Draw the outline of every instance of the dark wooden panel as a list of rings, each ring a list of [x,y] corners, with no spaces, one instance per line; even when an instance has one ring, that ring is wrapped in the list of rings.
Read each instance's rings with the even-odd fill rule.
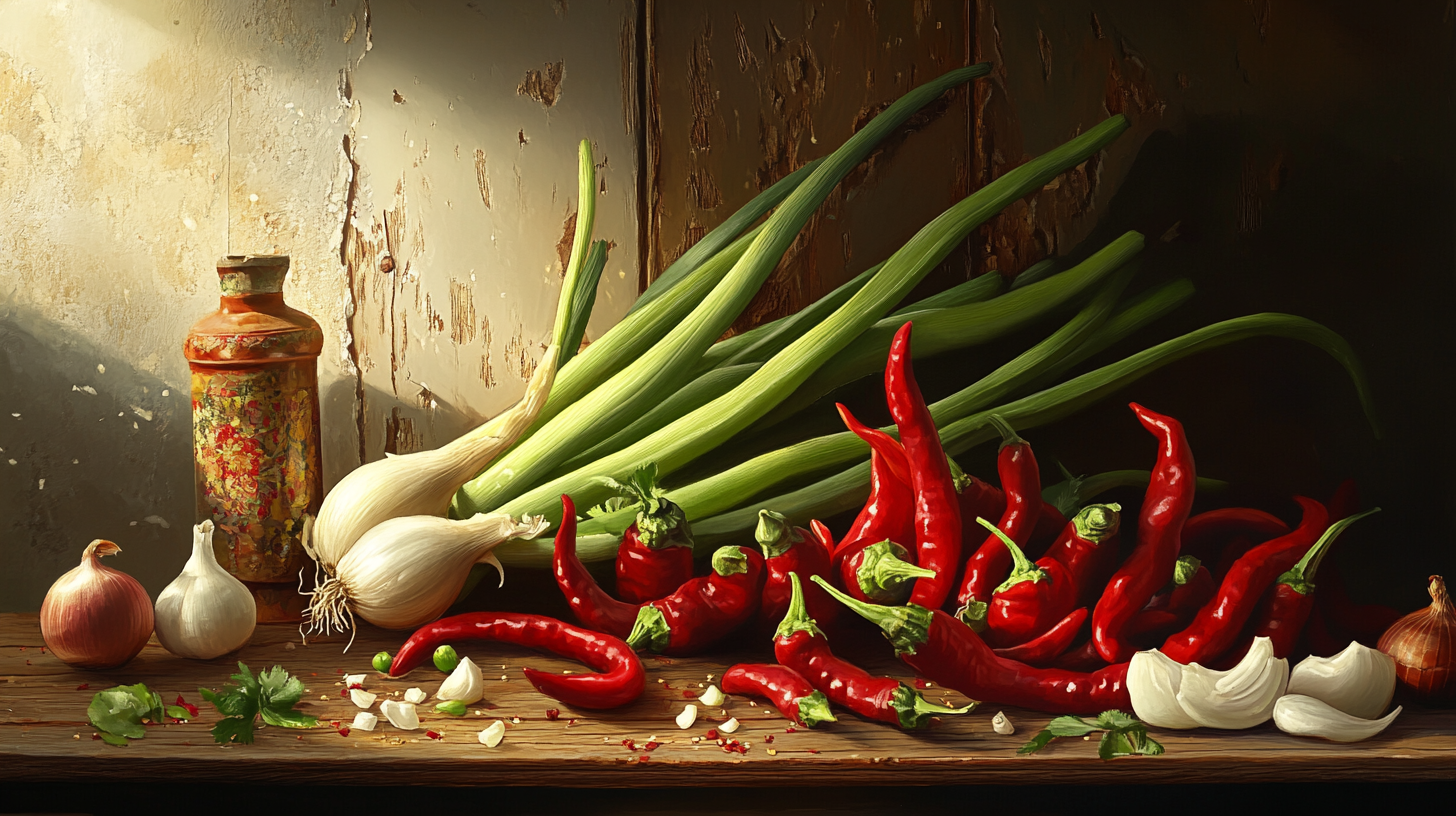
[[[648,198],[643,274],[647,283],[697,239],[764,188],[809,160],[826,154],[906,90],[952,68],[968,64],[968,4],[959,0],[920,0],[888,3],[817,0],[798,2],[673,0],[648,4],[646,71],[646,186]],[[960,88],[932,106],[889,141],[839,186],[812,218],[739,324],[739,328],[792,312],[893,252],[922,226],[970,191],[970,92]],[[929,278],[920,291],[937,290],[968,277],[965,253],[957,253]]]

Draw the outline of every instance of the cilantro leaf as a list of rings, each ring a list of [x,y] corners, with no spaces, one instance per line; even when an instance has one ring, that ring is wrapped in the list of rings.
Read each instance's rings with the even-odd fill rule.
[[[230,676],[236,683],[226,687],[219,693],[204,689],[198,689],[205,700],[213,705],[224,716],[212,730],[215,742],[222,744],[233,742],[244,744],[253,743],[253,730],[256,717],[261,715],[265,723],[281,727],[308,728],[317,725],[316,717],[291,710],[301,698],[304,690],[301,680],[290,676],[282,667],[277,666],[259,673],[255,679],[246,665],[240,662],[238,666],[241,673]]]
[[[223,744],[234,742],[241,744],[251,744],[253,740],[253,720],[237,717],[227,717],[218,721],[211,732],[216,743]]]
[[[1123,729],[1140,724],[1137,720],[1120,711],[1112,710],[1102,712],[1096,719],[1097,727],[1104,729]]]
[[[126,746],[130,743],[127,738],[103,731],[97,732],[101,740],[110,745],[117,746]]]
[[[1055,739],[1061,737],[1085,736],[1096,731],[1104,732],[1098,746],[1098,756],[1104,760],[1133,755],[1161,755],[1165,748],[1147,735],[1146,725],[1121,711],[1103,711],[1092,724],[1076,716],[1062,716],[1051,720],[1046,728],[1034,736],[1032,740],[1018,750],[1018,754],[1030,754],[1039,751]]]
[[[132,686],[118,686],[96,693],[87,708],[88,720],[100,733],[137,739],[145,737],[145,732],[141,722],[143,718],[151,719],[153,712],[153,696],[143,683]]]
[[[165,713],[167,717],[178,720],[188,720],[192,715],[188,710],[179,706],[171,705],[164,707]]]
[[[1076,737],[1088,735],[1094,731],[1099,730],[1100,726],[1089,723],[1075,716],[1060,716],[1048,722],[1047,730],[1055,737]]]
[[[289,709],[301,700],[304,687],[300,680],[291,676],[279,666],[275,666],[271,669],[258,675],[262,694],[261,700],[263,708],[274,708],[282,711]]]
[[[267,724],[279,727],[298,728],[311,728],[317,725],[317,717],[290,710],[280,711],[264,707],[261,712],[262,718]]]
[[[1056,736],[1049,731],[1044,729],[1036,734],[1032,739],[1018,750],[1018,754],[1031,754],[1040,750],[1050,743]]]

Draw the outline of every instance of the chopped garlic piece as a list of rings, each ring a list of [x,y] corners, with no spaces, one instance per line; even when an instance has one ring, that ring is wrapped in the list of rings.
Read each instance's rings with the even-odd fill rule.
[[[377,716],[372,713],[366,711],[362,711],[357,713],[350,728],[367,731],[373,731],[377,724],[378,720]]]
[[[707,689],[699,698],[700,702],[709,707],[714,707],[722,705],[725,699],[722,691],[715,685],[711,685]]]
[[[420,724],[415,704],[407,702],[403,703],[393,700],[386,700],[380,704],[380,711],[393,726],[402,730],[415,730],[419,728]]]
[[[499,745],[503,739],[506,729],[503,720],[497,720],[478,734],[478,741],[482,744],[488,747],[493,748]]]
[[[346,686],[363,685],[367,676],[366,674],[354,674],[350,675],[346,675],[344,679],[344,683]]]
[[[406,702],[417,704],[424,702],[427,698],[426,692],[420,688],[416,687],[408,689],[404,694],[403,697]]]
[[[740,725],[739,721],[735,718],[731,718],[719,725],[718,730],[725,733],[734,733],[739,729]]]
[[[358,707],[362,709],[367,709],[371,707],[377,699],[377,695],[360,689],[351,689],[349,693],[351,701]]]
[[[685,730],[692,727],[697,718],[698,712],[698,707],[693,704],[686,704],[682,712],[676,717],[676,722],[680,729]]]
[[[1004,712],[999,712],[992,718],[992,727],[994,732],[1000,735],[1009,735],[1013,734],[1015,730],[1014,726]]]

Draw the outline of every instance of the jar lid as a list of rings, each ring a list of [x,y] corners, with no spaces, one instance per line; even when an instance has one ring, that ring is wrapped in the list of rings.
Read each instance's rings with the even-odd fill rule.
[[[290,266],[290,257],[286,255],[250,255],[225,255],[217,261],[217,269],[223,294],[229,296],[275,293],[281,293],[284,279]]]

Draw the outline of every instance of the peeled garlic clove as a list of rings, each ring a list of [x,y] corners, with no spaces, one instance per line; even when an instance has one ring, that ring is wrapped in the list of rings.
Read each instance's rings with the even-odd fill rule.
[[[465,657],[460,659],[456,667],[442,684],[435,697],[441,700],[457,700],[467,705],[472,704],[483,698],[483,680],[480,668],[469,658]]]
[[[380,711],[391,725],[402,730],[415,730],[419,728],[420,724],[415,704],[393,700],[386,700],[380,704]]]
[[[409,688],[404,694],[403,698],[406,702],[416,704],[424,702],[427,698],[427,694],[421,688]]]
[[[1196,662],[1184,667],[1180,689],[1175,697],[1190,718],[1201,726],[1224,729],[1242,729],[1256,726],[1271,718],[1275,703],[1285,693],[1289,672],[1287,659],[1273,657],[1272,643],[1268,637],[1257,637],[1244,658],[1231,670],[1224,672],[1207,669]]]
[[[1369,720],[1380,716],[1391,703],[1396,684],[1396,669],[1394,661],[1389,655],[1353,641],[1346,649],[1329,658],[1310,656],[1295,666],[1291,672],[1287,694],[1312,697],[1354,717]]]
[[[740,722],[735,718],[731,718],[719,725],[718,730],[725,733],[734,733],[740,728]]]
[[[1000,735],[1009,735],[1013,734],[1015,730],[1014,726],[1004,712],[999,712],[992,718],[992,728],[994,732]]]
[[[359,730],[370,731],[374,730],[377,724],[378,720],[377,716],[372,713],[366,711],[362,711],[357,713],[350,727]]]
[[[499,745],[503,739],[505,732],[505,723],[501,720],[497,720],[478,734],[478,741],[482,744],[488,747],[493,748]]]
[[[1189,716],[1178,699],[1185,667],[1157,650],[1136,652],[1130,663],[1126,682],[1128,691],[1136,716],[1147,724],[1170,729],[1189,729],[1198,727],[1199,723]]]
[[[693,704],[686,704],[682,712],[676,717],[676,722],[679,728],[685,730],[691,728],[696,720],[698,712],[698,707]]]
[[[699,697],[699,701],[706,707],[717,707],[722,705],[725,699],[723,692],[714,684],[709,686],[705,692]]]
[[[368,692],[362,689],[350,689],[349,692],[351,701],[358,707],[362,709],[366,709],[372,706],[377,698],[376,694]]]
[[[1306,695],[1290,694],[1280,698],[1274,707],[1273,718],[1277,727],[1281,730],[1294,735],[1324,738],[1335,742],[1348,743],[1364,740],[1381,732],[1395,719],[1402,709],[1398,707],[1383,719],[1366,719],[1352,716],[1318,699]]]
[[[229,573],[218,563],[212,544],[214,525],[210,518],[195,526],[192,555],[177,578],[162,591],[155,604],[154,626],[159,642],[170,652],[178,656],[196,659],[212,659],[240,648],[249,642],[256,622],[256,606],[252,594],[241,581]]]

